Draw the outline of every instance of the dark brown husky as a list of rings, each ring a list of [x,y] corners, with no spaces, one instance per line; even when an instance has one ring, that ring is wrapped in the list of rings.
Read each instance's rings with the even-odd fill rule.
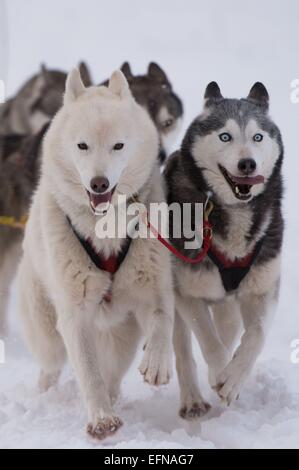
[[[6,319],[5,316],[10,286],[15,274],[21,253],[21,248],[23,237],[23,231],[22,226],[29,209],[32,194],[39,178],[40,157],[41,142],[48,126],[46,124],[39,133],[34,136],[25,136],[14,134],[0,137],[0,336],[4,335]]]
[[[181,100],[173,90],[171,83],[163,69],[158,64],[151,62],[148,67],[147,73],[143,75],[133,75],[129,62],[126,62],[122,65],[121,70],[127,79],[133,95],[137,102],[146,109],[157,127],[161,142],[160,160],[162,164],[172,148],[171,147],[177,138],[183,116],[183,105]]]
[[[21,220],[25,217],[29,209],[31,197],[38,181],[39,169],[39,159],[42,139],[51,120],[61,106],[67,74],[61,71],[49,70],[43,65],[40,72],[27,81],[16,95],[0,107],[0,336],[4,333],[5,325],[5,313],[10,285],[14,277],[21,252],[23,233]],[[81,61],[79,67],[82,78],[86,86],[91,85],[91,78],[87,65]]]
[[[17,94],[0,107],[0,135],[7,135],[15,133],[20,134],[33,134],[39,131],[43,125],[49,122],[62,105],[62,99],[65,87],[65,83],[67,74],[64,72],[56,70],[49,70],[43,65],[40,71],[24,84]],[[85,85],[87,86],[91,85],[91,80],[89,71],[87,66],[83,61],[79,65],[81,75]]]

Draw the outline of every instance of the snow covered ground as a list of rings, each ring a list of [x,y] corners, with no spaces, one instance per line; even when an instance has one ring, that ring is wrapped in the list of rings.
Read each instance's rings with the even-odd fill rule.
[[[299,106],[290,102],[290,82],[299,76],[299,30],[298,26],[299,4],[294,0],[270,0],[243,2],[237,0],[217,1],[189,0],[185,2],[174,0],[153,0],[149,3],[142,0],[84,0],[54,0],[50,2],[35,0],[11,0],[7,1],[8,35],[5,39],[5,19],[0,1],[0,35],[3,52],[0,56],[0,79],[8,77],[7,86],[10,94],[43,63],[68,70],[83,58],[87,60],[97,81],[104,79],[126,59],[130,60],[135,71],[142,72],[149,60],[155,60],[164,66],[185,103],[185,128],[200,110],[205,86],[211,80],[217,80],[227,96],[245,96],[255,81],[263,81],[271,93],[272,113],[282,130],[286,148],[285,173],[286,191],[285,204],[286,230],[281,298],[275,321],[265,349],[245,387],[238,402],[228,409],[223,408],[207,384],[206,368],[196,347],[202,387],[213,407],[209,415],[196,424],[185,423],[178,416],[178,387],[175,377],[168,387],[161,390],[152,390],[143,383],[137,371],[138,358],[125,378],[118,408],[125,425],[116,436],[102,444],[107,448],[299,448],[299,365],[291,362],[291,342],[299,336],[299,258],[298,241],[299,213],[297,204],[299,163],[297,153]],[[6,363],[0,366],[0,448],[7,448],[85,448],[102,447],[89,439],[85,433],[86,417],[72,372],[67,367],[59,386],[42,395],[38,395],[36,387],[38,368],[24,348],[15,311],[15,296],[12,290],[10,310],[11,330],[6,342]],[[7,53],[9,61],[7,71],[5,58]]]

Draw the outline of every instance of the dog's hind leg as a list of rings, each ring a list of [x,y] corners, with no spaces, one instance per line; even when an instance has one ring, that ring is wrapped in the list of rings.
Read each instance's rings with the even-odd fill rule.
[[[180,388],[181,400],[181,407],[179,413],[183,419],[191,420],[199,418],[208,412],[210,408],[209,404],[205,402],[201,394],[198,383],[197,378],[196,364],[192,352],[192,344],[191,331],[179,314],[175,313],[174,334],[174,347],[176,359],[176,366]]]
[[[21,241],[17,240],[7,252],[3,253],[3,257],[1,261],[0,270],[0,337],[5,335],[7,331],[7,310],[11,285],[16,274],[17,268],[21,255]]]
[[[213,304],[212,308],[213,316],[217,331],[221,340],[228,350],[232,357],[232,355],[235,349],[237,343],[240,339],[243,327],[242,318],[239,305],[234,299],[229,298],[221,302]]]
[[[30,264],[23,258],[20,265],[18,273],[18,309],[23,321],[23,327],[26,341],[31,352],[40,365],[41,369],[39,384],[40,391],[44,392],[58,381],[60,372],[65,360],[65,350],[62,338],[56,328],[56,314],[53,306],[47,298],[43,287],[38,278],[33,271]]]
[[[7,277],[5,268],[2,263],[0,269],[0,337],[4,337],[7,331],[7,312],[6,314],[8,303],[9,295],[10,281]]]

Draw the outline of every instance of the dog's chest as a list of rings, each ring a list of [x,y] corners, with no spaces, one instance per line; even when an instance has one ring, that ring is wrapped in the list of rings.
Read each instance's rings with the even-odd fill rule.
[[[104,297],[100,305],[98,316],[98,320],[101,324],[102,329],[105,325],[109,327],[113,324],[123,321],[125,315],[138,310],[147,311],[154,310],[156,303],[157,279],[158,274],[155,265],[150,247],[150,242],[146,240],[134,240],[131,245],[128,254],[115,274],[111,276],[111,280],[110,289]]]
[[[148,298],[147,292],[152,292],[156,286],[158,274],[154,254],[152,250],[154,244],[149,240],[137,239],[132,242],[128,253],[120,268],[114,277],[112,287],[116,294],[120,293],[122,294],[126,293],[127,296],[135,300],[139,298],[144,300],[146,302]]]
[[[236,290],[230,292],[226,292],[219,271],[217,267],[211,264],[207,268],[204,264],[196,270],[192,269],[188,266],[178,262],[175,271],[175,279],[178,290],[181,296],[203,299],[210,303],[217,302],[223,299],[229,295],[237,295],[239,298],[250,295],[264,295],[277,287],[280,278],[281,262],[281,256],[279,252],[276,257],[261,265],[253,265]]]
[[[245,257],[254,245],[255,242],[250,243],[248,240],[252,226],[252,220],[253,216],[252,212],[249,208],[244,207],[240,208],[235,208],[228,212],[228,224],[226,228],[226,235],[220,238],[215,232],[213,241],[217,248],[228,258],[232,260]]]
[[[213,302],[214,301],[218,301],[224,298],[226,294],[218,269],[214,266],[207,268],[203,266],[198,269],[199,270],[190,269],[190,266],[184,265],[181,263],[177,263],[175,270],[175,281],[180,294],[184,297],[190,297],[202,299]]]

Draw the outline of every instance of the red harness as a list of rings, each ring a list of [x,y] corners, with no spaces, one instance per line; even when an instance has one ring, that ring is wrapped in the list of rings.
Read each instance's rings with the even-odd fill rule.
[[[258,242],[251,253],[242,258],[237,259],[233,261],[226,257],[219,249],[212,245],[213,229],[209,220],[209,216],[213,209],[213,203],[209,201],[204,212],[203,233],[203,245],[198,255],[194,258],[187,257],[178,250],[160,234],[147,218],[147,214],[144,214],[143,219],[149,229],[153,234],[157,240],[179,259],[185,263],[192,264],[197,264],[203,261],[207,255],[214,263],[218,268],[225,289],[228,293],[238,288],[240,283],[248,273],[262,246],[263,239]],[[129,250],[132,240],[128,236],[119,255],[112,255],[108,258],[104,257],[101,252],[96,251],[90,239],[83,239],[76,231],[69,220],[71,226],[76,236],[91,259],[98,268],[107,272],[113,276],[119,269]],[[111,302],[111,292],[109,292],[103,297],[107,302]]]
[[[160,233],[147,220],[147,226],[158,240],[172,253],[179,259],[184,262],[190,264],[197,264],[203,261],[208,254],[211,261],[215,264],[219,271],[224,288],[228,292],[235,291],[239,286],[241,282],[246,276],[250,270],[261,249],[264,239],[263,237],[255,246],[251,253],[242,258],[238,258],[233,261],[225,256],[219,249],[212,245],[213,229],[209,221],[209,216],[213,209],[213,203],[210,201],[207,205],[204,213],[203,234],[203,243],[202,248],[198,255],[194,258],[189,258],[181,253],[172,245],[162,237]]]

